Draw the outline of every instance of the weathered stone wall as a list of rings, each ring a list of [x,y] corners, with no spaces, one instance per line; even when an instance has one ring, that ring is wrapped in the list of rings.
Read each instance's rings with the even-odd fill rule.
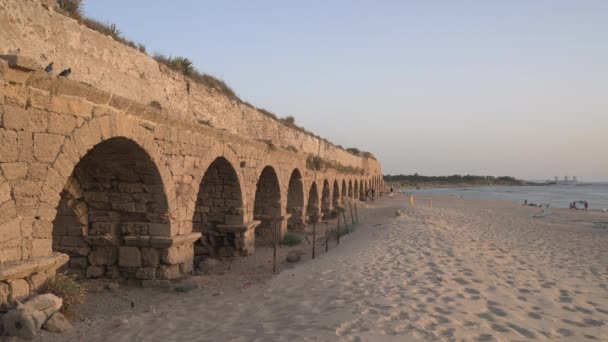
[[[72,71],[71,78],[143,104],[158,101],[162,106],[164,115],[198,125],[200,121],[209,121],[214,127],[252,139],[272,140],[275,145],[283,147],[292,146],[303,152],[318,155],[325,159],[337,161],[345,165],[380,171],[379,165],[376,161],[360,158],[332,145],[297,130],[287,127],[251,108],[221,95],[214,91],[193,82],[189,83],[190,92],[186,91],[188,81],[182,76],[159,64],[147,55],[81,25],[73,19],[55,12],[42,5],[38,0],[0,0],[0,26],[4,29],[0,37],[0,53],[11,54],[20,54],[37,58],[41,66],[53,61],[57,70],[70,67]]]
[[[145,56],[133,57],[133,51],[29,0],[15,1],[0,0],[0,54],[17,51],[31,51],[33,55],[3,56],[0,60],[0,308],[12,299],[26,298],[62,266],[84,277],[126,277],[135,282],[153,284],[182,276],[192,271],[196,254],[227,256],[253,254],[257,235],[267,242],[271,219],[277,217],[281,238],[294,211],[303,218],[320,208],[325,212],[340,204],[331,200],[330,184],[342,184],[342,189],[333,188],[334,199],[346,194],[346,183],[362,184],[360,190],[382,187],[380,164],[375,160],[361,158],[330,148],[321,153],[334,153],[341,162],[364,167],[365,174],[345,174],[332,169],[320,171],[307,169],[305,147],[296,152],[258,141],[258,131],[281,136],[286,145],[316,146],[313,141],[273,122],[267,122],[256,112],[246,113],[223,97],[201,88],[197,89],[200,99],[183,99],[175,87],[184,79],[166,71],[134,73],[147,65]],[[236,130],[231,131],[193,124],[192,109],[179,107],[182,100],[194,103],[192,108],[205,108],[209,113],[226,115],[226,126],[234,119]],[[55,60],[57,67],[72,61],[84,71],[68,79],[50,75],[39,69],[40,63],[49,58]],[[168,107],[161,111],[147,105],[146,95],[175,91],[174,98],[165,94]],[[53,32],[62,32],[59,37],[47,36]],[[130,69],[116,62],[122,59]]]

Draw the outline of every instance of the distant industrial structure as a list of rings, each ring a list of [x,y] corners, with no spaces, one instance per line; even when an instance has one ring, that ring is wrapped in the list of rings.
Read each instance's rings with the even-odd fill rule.
[[[576,176],[573,176],[570,180],[569,176],[564,176],[564,177],[561,181],[558,176],[555,176],[553,181],[549,180],[547,180],[547,183],[553,183],[563,185],[577,184],[578,182],[578,180]]]

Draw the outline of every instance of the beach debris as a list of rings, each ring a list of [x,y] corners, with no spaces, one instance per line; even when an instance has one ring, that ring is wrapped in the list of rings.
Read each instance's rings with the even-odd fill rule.
[[[27,340],[33,339],[38,333],[43,324],[54,314],[60,309],[63,303],[62,299],[52,294],[43,294],[32,298],[23,304],[17,302],[17,307],[8,311],[2,318],[2,322],[6,334]]]
[[[300,261],[301,259],[301,252],[295,251],[291,251],[287,254],[286,259],[286,261],[289,263],[295,263]]]
[[[68,77],[71,73],[71,68],[69,68],[64,70],[57,76],[62,77]]]
[[[193,279],[187,279],[179,283],[174,286],[174,290],[177,292],[184,293],[192,291],[198,288],[199,287],[198,282],[197,282]]]
[[[241,288],[244,288],[252,285],[253,283],[250,281],[246,281],[241,284]]]
[[[395,216],[402,216],[405,214],[401,211],[403,210],[398,209],[397,211],[396,209]]]
[[[62,313],[56,312],[43,324],[42,328],[51,332],[57,333],[61,333],[72,329],[72,325]]]
[[[118,282],[112,282],[108,284],[107,283],[106,288],[111,292],[116,292],[119,288],[120,286]]]
[[[373,227],[381,226],[383,224],[381,223],[377,224],[374,224]]]

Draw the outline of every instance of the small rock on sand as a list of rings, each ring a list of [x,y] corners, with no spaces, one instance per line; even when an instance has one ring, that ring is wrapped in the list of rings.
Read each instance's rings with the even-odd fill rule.
[[[189,292],[198,288],[198,284],[195,280],[191,279],[188,279],[176,284],[175,283],[174,290],[177,292],[183,292],[181,293]]]
[[[106,288],[111,292],[115,292],[119,289],[120,285],[116,282],[112,282],[108,284],[107,284]]]
[[[287,254],[286,261],[289,263],[295,263],[300,261],[301,259],[301,254],[296,251],[291,251]]]
[[[61,333],[71,329],[72,327],[71,323],[67,319],[64,315],[59,312],[56,312],[44,323],[42,327],[47,330],[53,332],[57,333]]]

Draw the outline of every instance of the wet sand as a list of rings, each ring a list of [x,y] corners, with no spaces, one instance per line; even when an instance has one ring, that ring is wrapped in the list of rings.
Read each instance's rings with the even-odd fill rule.
[[[433,209],[421,198],[413,208],[407,205],[404,196],[392,199],[385,197],[360,210],[361,224],[355,232],[343,237],[340,246],[330,245],[329,254],[319,245],[320,254],[314,261],[308,256],[294,267],[283,266],[280,274],[273,276],[268,272],[268,249],[257,256],[233,265],[230,272],[196,277],[202,288],[186,293],[156,289],[121,288],[117,293],[104,292],[92,294],[83,309],[83,319],[72,332],[63,335],[43,334],[40,341],[306,341],[408,341],[413,340],[480,341],[556,341],[608,341],[608,230],[593,222],[608,222],[608,213],[557,210],[550,216],[539,219],[531,218],[539,209],[498,201],[459,198],[454,196],[433,196]],[[254,279],[251,286],[240,287],[248,277]],[[402,209],[403,216],[394,216],[395,209]]]

